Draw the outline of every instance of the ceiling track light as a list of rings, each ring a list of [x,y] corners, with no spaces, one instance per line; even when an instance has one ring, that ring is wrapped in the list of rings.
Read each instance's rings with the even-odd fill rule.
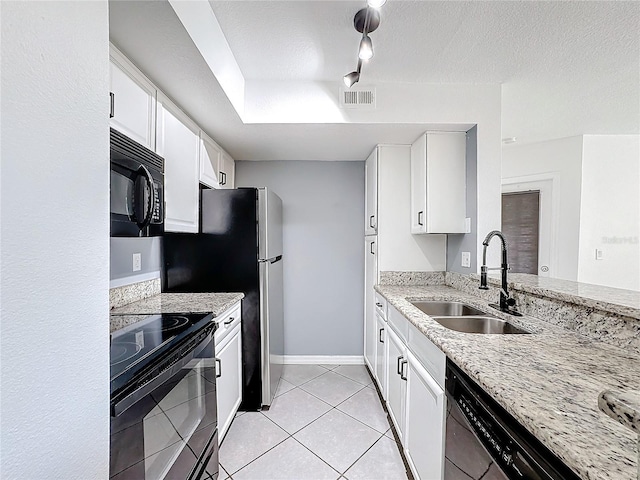
[[[350,73],[344,76],[343,81],[348,89],[360,80],[362,63],[369,60],[373,57],[374,53],[372,41],[369,34],[377,29],[380,23],[380,14],[378,10],[387,0],[368,0],[367,3],[368,6],[358,11],[354,17],[354,27],[358,32],[362,33],[362,37],[360,41],[358,52],[358,62],[356,71]]]

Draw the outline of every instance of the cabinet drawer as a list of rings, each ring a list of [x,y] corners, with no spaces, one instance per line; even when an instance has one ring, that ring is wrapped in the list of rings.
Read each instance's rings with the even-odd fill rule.
[[[214,318],[218,325],[218,327],[214,335],[215,344],[217,348],[220,344],[241,321],[241,303],[239,302],[220,315]]]
[[[397,309],[392,306],[388,307],[388,316],[387,320],[388,324],[392,327],[395,332],[406,345],[408,342],[408,332],[409,322]]]
[[[408,347],[419,362],[443,389],[445,385],[445,377],[446,355],[417,328],[408,321]]]
[[[375,307],[376,311],[382,318],[386,320],[387,318],[387,302],[385,298],[379,293],[375,291]]]

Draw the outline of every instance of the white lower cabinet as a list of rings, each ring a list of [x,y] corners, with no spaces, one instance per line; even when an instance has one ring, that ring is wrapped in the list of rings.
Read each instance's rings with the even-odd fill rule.
[[[386,360],[385,366],[386,382],[386,401],[388,413],[394,425],[413,475],[416,480],[441,480],[443,476],[446,409],[446,398],[444,390],[444,365],[446,361],[445,354],[411,324],[395,309],[389,305],[387,315],[390,323],[385,324]]]
[[[221,443],[239,407],[242,397],[241,325],[240,308],[236,307],[221,316],[217,333],[215,346],[216,360],[217,418],[218,416],[219,442]]]
[[[389,328],[387,332],[387,404],[389,413],[398,434],[399,440],[403,443],[405,426],[405,413],[406,381],[406,348],[398,336]]]
[[[406,421],[403,444],[407,460],[415,478],[425,480],[434,480],[443,478],[443,470],[445,431],[446,411],[445,392],[411,353],[407,351],[406,392]]]
[[[365,238],[365,282],[364,311],[365,315],[364,332],[364,352],[365,360],[371,371],[375,372],[376,343],[377,341],[376,331],[375,300],[374,286],[377,282],[377,262],[376,249],[377,237],[373,236],[369,236]]]
[[[376,334],[374,371],[374,375],[383,397],[386,398],[387,386],[386,370],[387,358],[387,352],[385,346],[387,339],[387,325],[383,318],[376,312],[375,315]]]

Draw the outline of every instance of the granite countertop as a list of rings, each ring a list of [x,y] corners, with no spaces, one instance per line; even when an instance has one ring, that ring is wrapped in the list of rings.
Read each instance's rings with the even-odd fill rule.
[[[244,293],[162,293],[111,310],[111,332],[140,320],[140,315],[165,313],[212,313],[214,317],[218,316],[244,297]]]
[[[623,425],[640,435],[640,390],[628,390],[624,391],[616,390],[605,390],[599,395],[598,404],[601,410],[612,418],[618,421]]]
[[[627,390],[636,387],[640,374],[640,356],[613,346],[591,340],[578,334],[531,317],[513,317],[490,308],[482,299],[445,286],[379,286],[375,289],[522,424],[581,477],[587,479],[636,479],[638,455],[636,434],[601,413],[598,407],[599,392],[606,389]],[[457,300],[473,305],[531,331],[533,335],[490,335],[468,334],[446,329],[411,304],[409,300]]]

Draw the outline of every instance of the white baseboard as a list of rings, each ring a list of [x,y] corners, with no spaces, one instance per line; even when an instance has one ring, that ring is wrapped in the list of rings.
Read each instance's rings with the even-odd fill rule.
[[[282,358],[285,365],[290,364],[316,364],[339,365],[364,365],[364,356],[355,355],[351,356],[347,355],[286,355]]]

